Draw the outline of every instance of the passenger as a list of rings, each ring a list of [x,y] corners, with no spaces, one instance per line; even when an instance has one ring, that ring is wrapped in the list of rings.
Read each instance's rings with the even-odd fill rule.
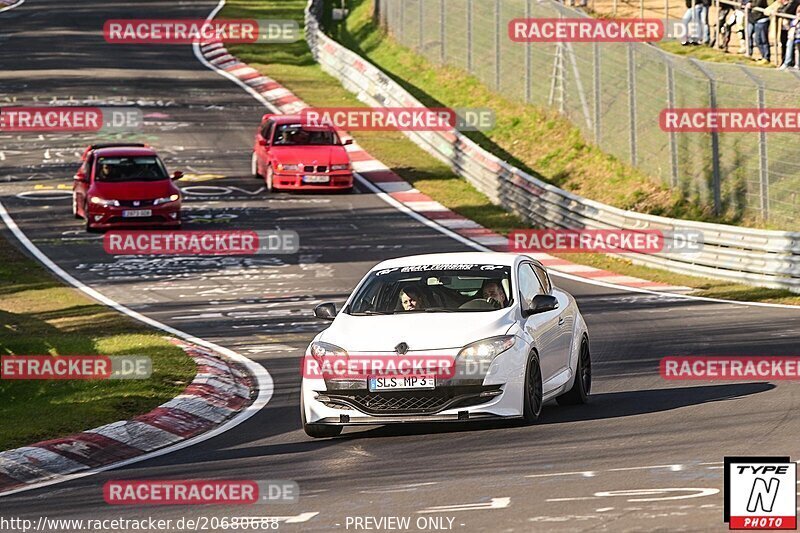
[[[402,306],[405,311],[423,310],[425,307],[424,299],[422,291],[418,288],[413,286],[407,286],[400,293],[400,301]]]

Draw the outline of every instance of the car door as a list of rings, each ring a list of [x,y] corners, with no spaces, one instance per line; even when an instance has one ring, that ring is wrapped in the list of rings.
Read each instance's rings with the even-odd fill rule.
[[[268,154],[271,142],[271,138],[273,134],[274,121],[268,118],[260,128],[256,138],[256,141],[254,149],[256,153],[259,173],[263,175],[266,173],[266,168],[269,162],[269,158]]]
[[[575,317],[574,314],[574,309],[571,304],[569,296],[565,292],[553,287],[549,275],[544,268],[536,264],[531,265],[542,287],[546,294],[550,294],[556,297],[559,302],[557,327],[558,337],[554,345],[554,353],[559,355],[560,361],[560,368],[556,371],[566,370],[569,366]]]
[[[73,197],[75,204],[76,213],[83,213],[83,207],[85,203],[88,190],[90,184],[93,155],[89,154],[86,158],[79,169],[76,173],[73,180]]]
[[[559,309],[531,315],[524,319],[524,329],[526,337],[534,344],[538,351],[545,395],[552,387],[548,387],[547,382],[557,375],[563,366],[563,352],[559,353],[560,330],[559,321],[560,316]],[[545,290],[535,272],[531,263],[525,262],[518,266],[518,281],[520,304],[522,310],[530,307],[530,303],[537,294],[546,294]]]

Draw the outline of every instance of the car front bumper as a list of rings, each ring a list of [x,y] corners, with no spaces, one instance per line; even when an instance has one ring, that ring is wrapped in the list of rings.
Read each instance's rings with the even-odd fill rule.
[[[353,188],[353,176],[352,172],[346,171],[341,172],[331,172],[323,175],[330,179],[327,183],[304,183],[302,177],[309,174],[291,172],[291,173],[282,172],[284,173],[276,172],[273,176],[273,180],[272,185],[274,189],[287,190],[331,191],[346,190]],[[315,176],[324,176],[321,174],[312,174]]]

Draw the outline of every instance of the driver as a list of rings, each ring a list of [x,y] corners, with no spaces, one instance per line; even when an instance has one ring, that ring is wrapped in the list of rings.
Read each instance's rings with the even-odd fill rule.
[[[485,298],[488,303],[490,303],[499,309],[505,307],[507,303],[507,299],[504,291],[499,281],[491,280],[487,280],[483,285],[481,292],[482,297]]]
[[[417,287],[413,286],[409,286],[400,291],[400,303],[405,311],[421,310],[425,309],[424,299],[422,291]]]
[[[111,169],[109,165],[105,163],[101,165],[100,170],[100,174],[102,179],[109,178],[111,173]]]

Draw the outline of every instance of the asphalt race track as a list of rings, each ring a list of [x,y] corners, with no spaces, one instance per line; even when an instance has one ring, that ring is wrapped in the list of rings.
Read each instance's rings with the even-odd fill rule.
[[[342,302],[362,275],[377,261],[402,255],[463,250],[467,247],[419,223],[364,190],[351,195],[266,194],[261,183],[248,176],[253,133],[264,108],[238,86],[202,66],[188,46],[130,46],[106,44],[101,32],[108,18],[206,18],[215,2],[123,2],[28,0],[21,6],[0,15],[0,105],[26,105],[81,100],[141,106],[146,118],[144,139],[159,150],[169,168],[217,179],[180,183],[186,197],[187,229],[287,229],[299,232],[301,251],[297,255],[206,258],[113,257],[103,252],[101,236],[85,234],[81,221],[72,218],[69,190],[80,152],[93,138],[81,134],[0,134],[0,200],[35,245],[73,276],[130,308],[176,328],[234,350],[265,366],[276,384],[271,402],[255,416],[223,435],[179,451],[123,468],[1,498],[0,515],[27,518],[153,518],[261,516],[295,517],[280,530],[356,530],[347,517],[407,516],[427,520],[425,530],[448,526],[459,531],[722,530],[722,462],[724,455],[785,455],[800,459],[800,389],[796,383],[739,383],[667,382],[658,375],[659,358],[670,355],[798,355],[800,310],[727,304],[617,290],[556,278],[557,283],[575,295],[589,325],[595,382],[591,404],[581,408],[545,407],[541,424],[530,427],[507,423],[346,430],[342,438],[314,440],[303,434],[299,414],[300,357],[310,339],[326,325],[310,312],[321,301]],[[108,479],[290,479],[302,489],[299,503],[293,505],[113,507],[103,501],[102,486]]]

